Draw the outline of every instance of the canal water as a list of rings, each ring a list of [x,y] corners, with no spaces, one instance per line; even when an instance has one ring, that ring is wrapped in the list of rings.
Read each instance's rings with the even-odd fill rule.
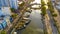
[[[27,28],[21,31],[16,32],[19,34],[43,34],[44,33],[43,30],[43,24],[41,20],[42,19],[41,16],[41,11],[39,10],[32,10],[32,13],[31,13],[29,18],[31,19],[31,23],[26,27]]]
[[[23,30],[20,30],[16,33],[19,34],[44,34],[43,30],[44,28],[43,29],[43,24],[41,20],[42,18],[41,14],[41,10],[40,9],[38,10],[33,10],[32,8],[32,13],[31,13],[29,18],[31,19],[31,23]],[[31,1],[31,5],[33,3],[37,3],[41,4],[41,0],[36,0],[32,2]],[[35,6],[35,8],[36,8],[36,7]]]

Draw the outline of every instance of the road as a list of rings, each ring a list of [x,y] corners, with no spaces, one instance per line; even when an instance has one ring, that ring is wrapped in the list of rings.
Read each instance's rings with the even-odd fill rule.
[[[32,10],[32,13],[31,13],[29,18],[31,19],[31,23],[27,26],[27,28],[22,31],[19,30],[17,33],[20,34],[44,34],[43,29],[43,24],[41,20],[41,16],[40,12],[42,11],[38,10]]]
[[[23,17],[23,13],[24,14],[27,7],[27,4],[25,2],[23,10],[21,10],[21,13],[17,16],[15,20],[13,22],[11,27],[10,25],[10,27],[5,29],[5,31],[8,33],[6,34],[10,34],[13,29],[14,29],[21,17]],[[13,27],[13,25],[14,25],[14,26]]]
[[[55,2],[55,0],[51,0],[52,4],[56,9],[56,11],[57,9],[60,16],[60,0],[59,2]]]
[[[53,34],[58,34],[58,30],[57,29],[55,25],[54,27],[55,24],[53,23],[55,23],[51,14],[49,10],[47,10],[47,14],[49,15],[50,21],[51,26]]]
[[[57,20],[56,24],[58,31],[59,34],[60,34],[59,31],[60,33],[60,12],[59,8],[60,10],[60,5],[54,5],[53,4],[55,12],[57,15],[57,17],[53,19]],[[60,4],[60,0],[59,3]],[[52,1],[52,3],[53,3],[53,2]],[[57,3],[58,3],[58,2],[57,1]]]

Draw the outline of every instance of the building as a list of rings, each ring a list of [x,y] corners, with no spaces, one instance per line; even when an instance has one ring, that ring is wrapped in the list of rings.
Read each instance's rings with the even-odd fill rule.
[[[18,7],[18,2],[17,1],[19,0],[0,0],[0,7],[8,7],[9,5],[9,7],[17,9]]]
[[[8,0],[0,0],[0,7],[3,7],[1,6],[6,7],[9,5]]]
[[[10,0],[10,7],[13,8],[17,9],[18,7],[18,2],[17,1],[19,0]]]
[[[10,18],[12,17],[10,17],[11,15],[10,7],[1,7],[0,10],[0,26],[1,28],[0,29],[3,29],[7,27],[5,26],[11,26]]]
[[[2,12],[3,10],[4,15],[9,16],[11,16],[11,12],[10,7],[1,7]]]

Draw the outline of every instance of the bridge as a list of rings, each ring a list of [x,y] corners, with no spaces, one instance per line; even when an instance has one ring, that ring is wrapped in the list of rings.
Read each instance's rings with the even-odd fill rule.
[[[34,3],[35,4],[30,4],[26,7],[29,7],[31,9],[41,9],[41,6],[42,4]],[[40,5],[40,7],[38,8],[33,8],[32,6],[34,5]],[[44,4],[44,5],[48,5],[46,4]]]
[[[30,9],[41,9],[41,7],[37,8],[34,8],[30,7]]]
[[[30,6],[37,5],[42,5],[42,4],[36,3],[32,4],[28,5]],[[46,4],[44,4],[44,5],[48,5]]]

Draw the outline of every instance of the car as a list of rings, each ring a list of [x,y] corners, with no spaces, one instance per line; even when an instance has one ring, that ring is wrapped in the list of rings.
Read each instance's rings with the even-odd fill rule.
[[[23,17],[29,18],[31,16],[29,15],[24,15]]]
[[[32,14],[27,12],[22,16],[27,18],[31,16],[29,15]]]
[[[31,21],[32,20],[27,20],[29,21],[26,21],[25,25],[28,25]]]
[[[24,15],[30,15],[32,13],[27,12],[26,11]]]
[[[25,11],[31,13],[33,11],[31,10],[27,10],[29,11]]]
[[[23,26],[18,29],[20,30],[25,29],[27,26],[31,21],[32,20],[27,19],[29,20],[24,20],[22,21],[26,23],[23,25],[21,25]]]
[[[22,20],[29,20],[30,18],[23,17]]]
[[[22,30],[26,28],[26,26],[24,24],[23,26],[18,29],[18,30]]]

